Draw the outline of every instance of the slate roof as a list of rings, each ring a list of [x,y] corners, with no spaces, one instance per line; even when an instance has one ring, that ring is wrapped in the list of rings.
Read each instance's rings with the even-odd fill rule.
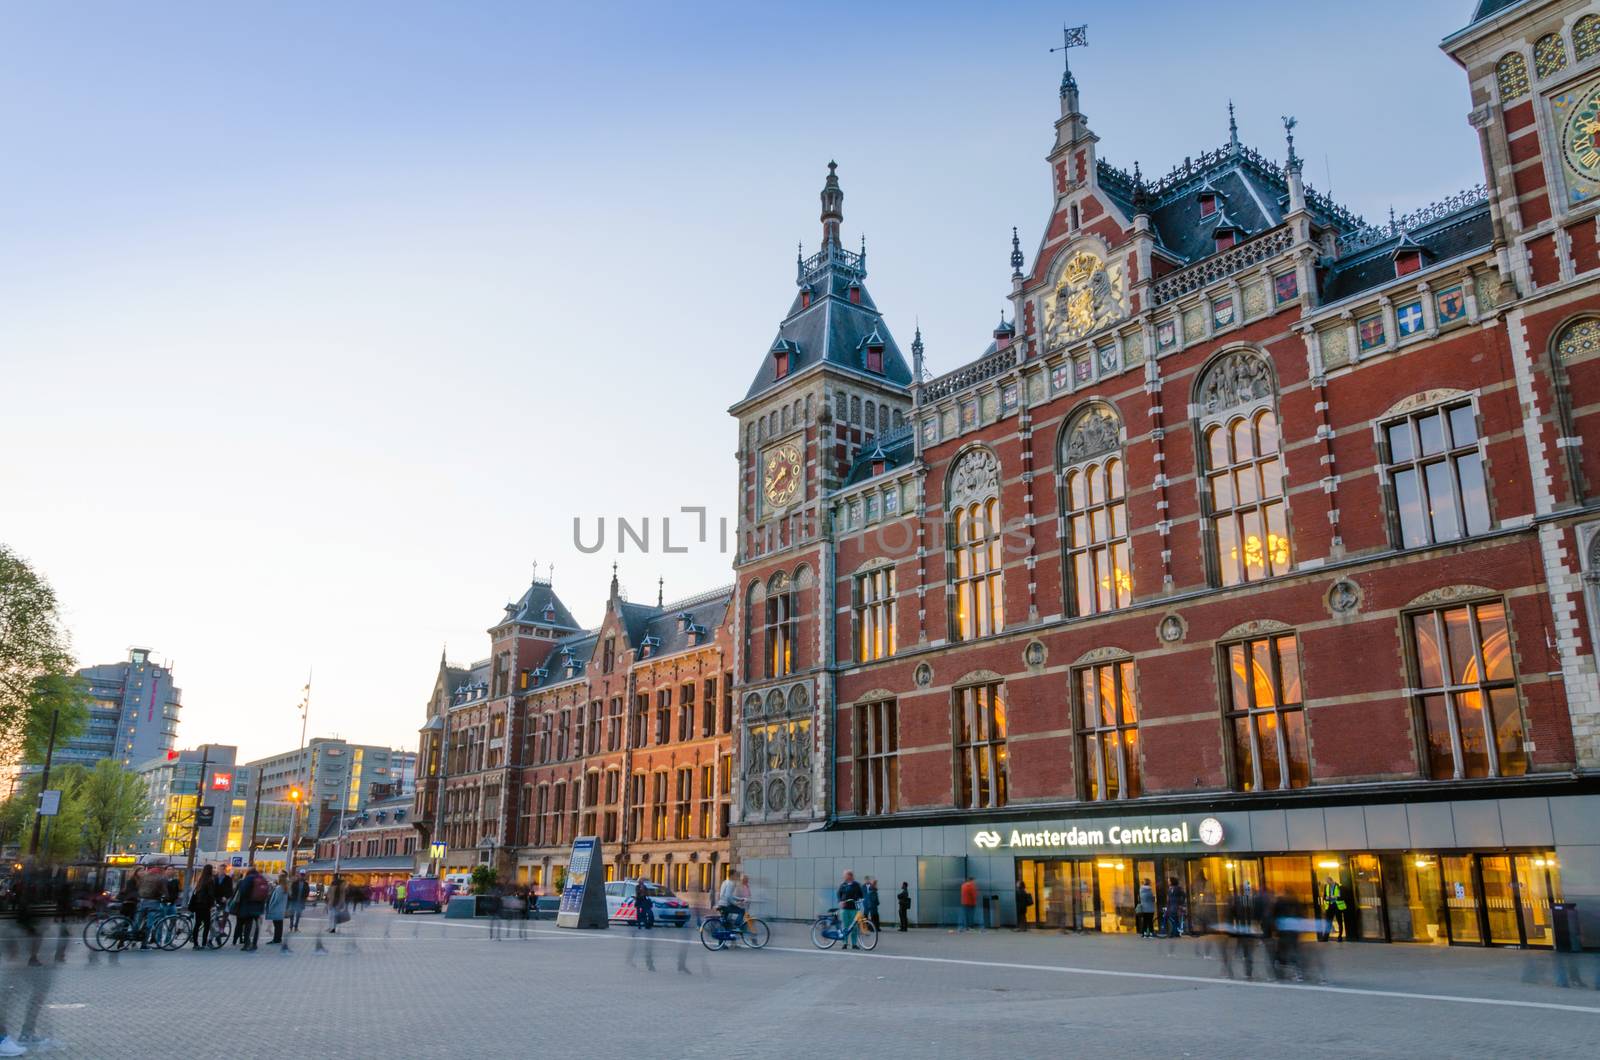
[[[907,388],[911,382],[911,370],[864,284],[866,270],[851,263],[860,256],[834,248],[834,260],[824,253],[810,260],[822,259],[815,268],[800,275],[797,294],[747,392],[746,400],[764,391],[777,381],[775,360],[770,352],[781,343],[790,343],[789,376],[823,360],[867,375],[864,341],[875,329],[884,344],[883,380]],[[849,301],[852,284],[860,287],[859,305]],[[809,286],[813,296],[809,306],[802,307],[802,293]]]
[[[732,588],[728,587],[660,606],[618,601],[623,626],[629,645],[637,650],[647,637],[655,637],[659,644],[651,650],[653,658],[701,646],[691,642],[688,626],[680,630],[678,615],[689,614],[689,624],[701,627],[709,637],[725,621],[732,598]],[[599,641],[599,630],[593,630],[562,638],[537,665],[548,671],[548,676],[530,684],[529,691],[553,686],[578,677],[568,677],[563,649],[581,666],[586,666],[593,656]]]
[[[885,472],[913,462],[915,455],[913,427],[909,424],[900,429],[889,433],[861,447],[846,478],[846,485],[852,485],[873,477],[873,465],[881,458],[885,464]]]
[[[515,603],[507,605],[503,616],[494,625],[510,622],[536,623],[561,629],[577,631],[581,628],[570,612],[555,593],[550,582],[541,582],[535,579]],[[547,603],[553,607],[553,618],[545,619],[544,612]]]
[[[1336,302],[1395,280],[1394,255],[1397,249],[1422,248],[1425,266],[1490,248],[1492,240],[1491,221],[1487,201],[1455,212],[1413,230],[1399,229],[1390,237],[1354,253],[1348,254],[1331,262],[1322,276],[1322,293],[1324,302]]]
[[[581,676],[593,655],[598,638],[598,631],[588,631],[563,638],[555,643],[548,654],[536,665],[548,671],[548,676],[538,681],[530,683],[529,689],[549,687]],[[577,663],[579,670],[572,676],[568,677],[567,662],[568,658]]]
[[[702,645],[724,621],[731,603],[732,595],[730,591],[720,591],[712,595],[691,598],[683,604],[670,603],[655,611],[644,627],[643,635],[655,637],[660,645],[652,651],[652,656],[668,655]],[[697,626],[707,635],[696,644],[691,639],[689,626]],[[687,623],[680,629],[680,615],[687,615]]]
[[[1516,4],[1522,0],[1479,0],[1472,22],[1480,21]]]

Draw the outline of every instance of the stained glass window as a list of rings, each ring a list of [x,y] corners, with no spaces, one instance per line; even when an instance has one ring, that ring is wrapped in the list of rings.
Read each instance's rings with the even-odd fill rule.
[[[1548,77],[1564,68],[1566,64],[1566,54],[1563,39],[1557,34],[1548,34],[1538,40],[1534,46],[1535,68],[1536,75],[1540,78]]]
[[[1522,55],[1518,53],[1509,53],[1496,64],[1496,75],[1501,103],[1507,103],[1524,95],[1529,91],[1529,84],[1526,63]]]
[[[1557,352],[1560,359],[1566,361],[1584,355],[1593,353],[1600,348],[1600,318],[1590,317],[1581,319],[1570,324],[1561,332],[1557,342]]]
[[[1588,15],[1578,20],[1573,29],[1574,50],[1577,60],[1584,61],[1600,53],[1600,16]]]

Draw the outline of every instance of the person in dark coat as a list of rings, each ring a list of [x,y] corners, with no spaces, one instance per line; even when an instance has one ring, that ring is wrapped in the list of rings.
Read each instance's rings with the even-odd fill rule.
[[[642,878],[636,882],[634,898],[636,929],[651,929],[654,925],[654,917],[653,904],[650,898],[647,882]]]
[[[213,910],[216,899],[216,879],[212,865],[205,864],[190,896],[187,908],[194,918],[194,929],[191,935],[191,942],[196,950],[209,948]]]
[[[1017,931],[1028,931],[1028,923],[1027,914],[1033,903],[1033,899],[1026,886],[1025,882],[1019,880],[1016,889],[1016,903]]]
[[[867,877],[865,887],[865,896],[863,906],[863,913],[872,925],[874,930],[881,930],[880,907],[880,897],[877,880],[872,877]]]
[[[857,922],[861,906],[865,899],[865,890],[855,878],[853,872],[846,870],[843,875],[842,881],[836,891],[836,898],[839,903],[840,916],[844,946],[841,948],[859,950],[859,930]]]
[[[896,897],[899,924],[898,931],[907,932],[909,928],[909,911],[911,904],[908,882],[903,882],[901,888]]]
[[[238,884],[234,899],[239,925],[236,936],[245,952],[257,950],[261,917],[265,911],[266,903],[271,891],[271,881],[253,867]]]

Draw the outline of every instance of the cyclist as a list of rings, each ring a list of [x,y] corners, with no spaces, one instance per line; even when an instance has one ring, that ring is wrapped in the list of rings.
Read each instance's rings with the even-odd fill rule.
[[[856,881],[852,871],[846,870],[836,893],[836,897],[840,904],[840,916],[843,929],[844,949],[859,950],[859,928],[857,924],[859,909],[865,898],[865,892],[861,884]]]
[[[167,891],[165,876],[165,864],[159,862],[149,866],[139,879],[138,890],[138,902],[134,924],[135,934],[140,940],[140,949],[149,949],[149,929],[162,914]]]
[[[748,875],[741,875],[736,879],[732,876],[725,880],[720,889],[717,904],[717,908],[722,917],[723,925],[732,930],[742,930],[745,917],[751,898]]]

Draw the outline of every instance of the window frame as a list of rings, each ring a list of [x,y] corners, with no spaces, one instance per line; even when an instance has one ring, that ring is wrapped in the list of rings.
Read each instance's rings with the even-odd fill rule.
[[[1294,555],[1281,422],[1275,394],[1199,419],[1196,441],[1199,449],[1199,484],[1213,588],[1236,588],[1287,576],[1294,572]],[[1247,518],[1256,518],[1262,537],[1262,575],[1249,576]],[[1260,428],[1263,416],[1271,416],[1276,433],[1275,449],[1270,455],[1261,453]],[[1216,431],[1224,432],[1230,462],[1221,466],[1214,465],[1211,438]],[[1248,471],[1256,491],[1255,500],[1240,502],[1238,492],[1239,474]],[[1239,425],[1248,425],[1253,455],[1240,459],[1236,443]],[[1271,462],[1277,465],[1277,494],[1267,495],[1264,472]],[[1217,480],[1224,477],[1228,480],[1231,502],[1224,506],[1217,504]],[[1235,559],[1224,554],[1222,526],[1225,519],[1230,525]],[[1273,535],[1285,542],[1285,557],[1281,564],[1273,560]],[[1281,514],[1281,535],[1272,529],[1269,509],[1276,507]],[[1236,564],[1239,577],[1229,582],[1227,571],[1228,564]]]
[[[1131,567],[1132,534],[1128,521],[1125,454],[1120,444],[1114,448],[1101,450],[1067,465],[1064,458],[1057,477],[1065,613],[1073,618],[1087,618],[1123,610],[1133,605],[1133,581]],[[1093,576],[1088,609],[1082,605],[1078,567],[1079,556],[1085,557]],[[1103,514],[1104,535],[1080,544],[1074,538],[1074,526],[1079,520],[1092,537],[1097,515]],[[1097,558],[1103,556],[1109,573],[1110,603],[1102,607]],[[1083,507],[1073,507],[1073,484],[1079,475],[1085,483]],[[1093,488],[1096,474],[1103,478],[1102,499],[1096,503]],[[1116,533],[1116,511],[1121,508],[1121,534]],[[1120,492],[1114,496],[1111,489],[1118,476],[1121,480]],[[1122,565],[1116,561],[1120,545]],[[1118,580],[1119,573],[1127,585]],[[1112,465],[1117,467],[1113,478]]]
[[[896,572],[893,564],[883,564],[855,574],[852,579],[853,640],[856,662],[868,662],[894,657],[897,648],[895,615],[897,595]]]
[[[1135,660],[1130,654],[1117,656],[1073,667],[1070,672],[1069,698],[1074,738],[1074,759],[1078,799],[1089,802],[1125,801],[1143,796],[1142,742],[1139,738],[1140,715]],[[1089,725],[1083,679],[1087,676],[1094,680],[1098,705],[1101,684],[1100,677],[1103,670],[1111,670],[1115,706],[1112,724],[1105,724],[1103,710],[1095,710],[1096,724]],[[1115,795],[1109,795],[1105,775],[1104,739],[1109,733],[1116,736],[1116,759],[1118,774]],[[1090,763],[1089,742],[1095,740],[1098,749],[1094,756],[1094,787],[1090,785]],[[1132,707],[1131,721],[1123,708],[1125,697]]]
[[[1230,787],[1235,791],[1253,793],[1294,791],[1315,785],[1310,748],[1309,718],[1307,714],[1303,660],[1304,654],[1298,633],[1291,629],[1267,631],[1219,642],[1217,646],[1223,704],[1224,745],[1228,758]],[[1231,663],[1233,649],[1242,649],[1246,665],[1254,666],[1256,644],[1267,645],[1274,704],[1264,707],[1258,705],[1255,681],[1250,679],[1250,671],[1242,678],[1247,697],[1246,707],[1238,708],[1234,700],[1234,674]],[[1264,787],[1259,718],[1272,716],[1279,777],[1276,787]],[[1292,783],[1290,726],[1285,721],[1286,716],[1299,716],[1300,745],[1305,751],[1304,765],[1305,783],[1297,786]],[[1281,640],[1293,641],[1299,700],[1285,704]],[[1236,722],[1246,719],[1251,740],[1251,783],[1247,788],[1241,780],[1237,749]]]
[[[1488,472],[1487,443],[1481,430],[1481,420],[1475,395],[1463,395],[1380,419],[1374,425],[1386,511],[1386,522],[1392,547],[1398,550],[1418,550],[1462,542],[1495,532],[1496,522]],[[1416,475],[1417,507],[1425,516],[1431,509],[1431,487],[1426,468],[1446,465],[1458,536],[1442,539],[1436,534],[1435,519],[1424,517],[1425,541],[1408,543],[1400,496],[1399,476],[1408,471]],[[1475,454],[1482,485],[1484,526],[1476,531],[1469,527],[1468,512],[1460,470],[1461,460]],[[1436,416],[1448,439],[1439,453],[1423,454],[1421,422]],[[1474,432],[1473,442],[1462,445],[1453,444],[1457,433],[1450,414],[1459,409],[1467,409]],[[1412,453],[1404,459],[1396,459],[1390,430],[1405,424]]]
[[[1517,670],[1511,609],[1503,596],[1485,596],[1401,610],[1409,685],[1408,704],[1412,713],[1420,776],[1425,780],[1501,779],[1528,775],[1532,768],[1527,713]],[[1455,682],[1447,656],[1449,640],[1443,617],[1452,611],[1464,611],[1467,615],[1474,656],[1472,663],[1480,676],[1475,682]],[[1494,691],[1509,691],[1513,696],[1520,735],[1522,770],[1508,773],[1504,769],[1493,708]],[[1466,749],[1461,712],[1457,705],[1457,695],[1475,692],[1479,695],[1486,770],[1482,775],[1469,775],[1466,770]],[[1429,696],[1443,696],[1452,758],[1452,774],[1448,777],[1435,777],[1432,770],[1426,700]],[[1509,677],[1489,678],[1479,611],[1484,606],[1499,607],[1504,628]],[[1442,686],[1424,685],[1421,655],[1416,633],[1416,619],[1432,615],[1441,656],[1439,662]]]
[[[855,706],[855,778],[854,807],[857,816],[892,816],[899,811],[899,721],[897,700],[892,697],[860,703]]]
[[[987,681],[957,687],[952,694],[952,742],[954,773],[953,802],[957,809],[997,809],[1007,805],[1009,798],[1009,771],[1007,698],[1002,681]],[[980,787],[988,793],[980,805]],[[984,724],[971,724],[981,716]]]
[[[949,520],[948,581],[950,588],[950,623],[953,641],[971,642],[1004,632],[1004,575],[1003,534],[998,495],[962,503],[954,509]],[[982,528],[981,538],[969,528]]]

